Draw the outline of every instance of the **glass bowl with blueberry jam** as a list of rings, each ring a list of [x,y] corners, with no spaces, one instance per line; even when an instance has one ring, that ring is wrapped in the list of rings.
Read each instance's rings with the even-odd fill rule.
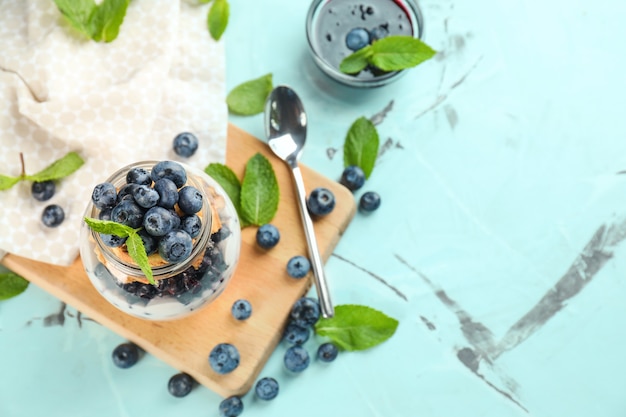
[[[422,40],[423,28],[423,17],[417,4],[412,0],[314,0],[309,9],[306,22],[306,31],[309,48],[315,63],[326,75],[339,82],[352,87],[376,87],[384,85],[399,78],[407,70],[386,72],[370,65],[356,74],[347,74],[339,70],[341,61],[351,54],[383,37],[398,35],[411,36]]]
[[[127,314],[149,320],[166,320],[182,318],[209,304],[222,293],[232,276],[238,263],[241,243],[240,225],[236,209],[222,187],[203,171],[178,162],[168,161],[145,161],[123,167],[94,188],[91,201],[84,214],[91,224],[83,223],[81,230],[80,255],[87,275],[98,292],[111,304]],[[119,223],[135,231],[134,244],[130,242],[131,237],[119,232]],[[137,235],[146,254],[143,262],[137,260]],[[152,284],[145,274],[146,262],[153,279]],[[116,229],[104,232],[97,227],[111,227],[111,221]]]

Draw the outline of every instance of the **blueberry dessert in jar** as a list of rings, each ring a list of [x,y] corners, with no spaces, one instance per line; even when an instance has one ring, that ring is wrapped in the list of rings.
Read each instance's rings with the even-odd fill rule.
[[[357,87],[372,87],[381,86],[398,78],[405,71],[385,72],[370,66],[356,74],[347,74],[340,71],[339,67],[342,60],[358,50],[384,37],[397,35],[410,36],[421,39],[423,32],[423,22],[420,9],[413,0],[314,0],[309,9],[307,17],[306,30],[309,47],[315,62],[322,71],[335,80],[347,85]]]
[[[125,313],[148,320],[164,320],[181,318],[209,304],[223,291],[233,274],[238,261],[241,242],[239,219],[232,203],[218,183],[202,171],[178,162],[169,161],[136,163],[121,169],[95,187],[84,217],[97,220],[119,223],[135,230],[142,242],[153,279],[152,284],[129,251],[128,238],[94,231],[84,221],[81,231],[80,253],[87,275],[96,289],[106,300]]]

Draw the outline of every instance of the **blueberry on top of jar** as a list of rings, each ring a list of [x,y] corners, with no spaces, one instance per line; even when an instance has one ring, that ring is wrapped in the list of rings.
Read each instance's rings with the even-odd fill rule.
[[[370,36],[369,32],[365,29],[360,27],[350,30],[346,36],[346,45],[351,51],[356,51],[365,47],[370,43]]]

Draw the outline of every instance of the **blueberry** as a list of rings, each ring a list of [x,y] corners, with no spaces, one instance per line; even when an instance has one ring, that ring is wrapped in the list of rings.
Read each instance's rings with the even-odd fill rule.
[[[336,345],[332,343],[328,342],[320,345],[317,352],[317,358],[324,362],[331,362],[335,360],[338,354],[338,349]]]
[[[264,400],[271,400],[275,398],[278,394],[279,390],[279,386],[277,381],[273,378],[269,377],[265,377],[260,379],[257,383],[255,387],[255,392],[258,398]]]
[[[257,229],[256,237],[256,241],[258,245],[262,248],[266,249],[270,249],[277,245],[280,239],[280,234],[276,226],[269,224],[264,224]]]
[[[101,220],[105,220],[109,221],[111,220],[111,216],[112,208],[106,208],[108,209],[104,209],[99,212],[98,217]]]
[[[177,229],[181,228],[181,223],[182,221],[175,209],[169,209],[169,211],[172,217],[172,229]]]
[[[196,151],[198,147],[198,141],[197,137],[193,134],[188,132],[184,132],[179,134],[174,138],[173,143],[173,148],[176,154],[183,157],[191,157]]]
[[[179,373],[174,375],[169,379],[168,384],[168,390],[171,395],[175,397],[184,397],[189,394],[194,386],[194,382],[193,378],[189,375],[185,373]]]
[[[389,35],[388,26],[386,25],[381,25],[374,28],[370,31],[370,42],[373,42],[380,39],[384,38]]]
[[[309,261],[306,257],[299,255],[293,257],[288,261],[287,266],[287,271],[290,276],[297,279],[303,278],[307,275],[309,271],[311,266]]]
[[[135,188],[139,185],[137,184],[129,183],[121,187],[117,194],[117,201],[118,205],[122,201],[131,199],[134,200],[133,195]]]
[[[158,237],[163,236],[174,229],[174,220],[171,212],[165,208],[156,206],[149,209],[144,215],[142,224],[146,232],[153,236],[157,236]]]
[[[238,350],[232,344],[226,343],[220,343],[213,348],[209,356],[209,363],[212,369],[219,374],[226,374],[232,372],[239,365],[240,357]]]
[[[154,185],[154,189],[156,190],[159,195],[159,200],[158,205],[162,207],[170,209],[174,207],[178,201],[179,197],[178,190],[175,183],[171,180],[166,178],[162,178],[164,179],[157,180]]]
[[[202,227],[202,223],[200,217],[195,214],[191,214],[193,215],[188,215],[180,219],[180,223],[179,227],[186,232],[193,238],[197,237],[200,232]]]
[[[307,199],[307,207],[310,214],[315,216],[320,217],[324,216],[328,214],[334,209],[335,205],[335,199],[334,195],[331,191],[326,188],[322,187],[318,187],[313,190],[310,194]]]
[[[351,51],[356,51],[365,47],[370,43],[370,34],[366,29],[362,28],[354,28],[347,34],[345,39],[346,45]]]
[[[250,302],[244,299],[239,299],[233,303],[231,310],[232,315],[235,319],[240,321],[248,319],[252,313],[252,308]]]
[[[33,182],[31,187],[31,191],[32,195],[36,200],[41,201],[46,201],[50,199],[54,195],[55,191],[55,182],[51,180],[47,181],[39,182]]]
[[[363,171],[360,167],[355,165],[350,166],[346,167],[341,176],[340,183],[347,187],[350,191],[355,191],[359,189],[364,185],[365,179],[365,175]]]
[[[134,167],[129,170],[126,176],[126,182],[130,184],[146,185],[150,186],[152,184],[152,180],[150,174],[150,172],[143,168],[138,167]]]
[[[59,226],[63,221],[65,217],[64,210],[60,206],[55,204],[52,204],[45,207],[42,213],[41,220],[45,226],[52,228]]]
[[[192,186],[184,186],[179,192],[178,207],[186,214],[193,214],[198,212],[201,210],[203,203],[203,196],[199,190]]]
[[[236,396],[232,396],[225,399],[220,403],[219,408],[220,417],[238,417],[243,411],[243,403],[240,397]]]
[[[301,372],[307,368],[310,362],[310,357],[306,349],[299,345],[295,345],[287,349],[284,356],[284,362],[285,366],[289,371],[296,372]]]
[[[187,181],[187,175],[185,170],[183,166],[177,162],[171,161],[161,161],[152,167],[151,176],[152,180],[156,183],[159,179],[166,178],[172,180],[176,186],[178,188],[182,187]]]
[[[153,207],[157,204],[159,199],[159,195],[157,191],[150,187],[146,185],[139,185],[133,189],[132,195],[135,201],[138,205],[144,208],[149,208]]]
[[[95,186],[92,193],[92,201],[95,206],[100,209],[110,208],[114,206],[117,201],[117,191],[114,185],[110,183],[102,183]]]
[[[359,201],[359,209],[361,212],[368,213],[374,211],[378,209],[381,203],[381,199],[378,193],[371,191],[369,191],[364,193],[361,197]]]
[[[145,229],[141,229],[138,233],[142,240],[147,256],[157,252],[158,248],[158,238],[149,234]]]
[[[123,245],[126,241],[128,239],[125,237],[121,237],[114,235],[101,233],[100,236],[101,241],[107,246],[110,247],[119,247]]]
[[[187,258],[191,254],[193,242],[188,233],[187,233],[179,229],[177,230],[173,230],[164,235],[159,241],[158,250],[159,254],[165,261],[173,263],[181,261]]]
[[[111,212],[111,220],[115,222],[123,224],[133,228],[138,228],[142,225],[144,213],[144,210],[132,200],[124,200],[116,205]]]
[[[132,343],[128,342],[129,343],[123,343],[119,345],[113,350],[112,354],[112,358],[113,362],[117,367],[125,369],[130,367],[134,365],[139,361],[140,351],[138,346]]]
[[[307,297],[302,297],[295,302],[290,312],[290,317],[292,322],[302,327],[308,327],[314,325],[319,320],[320,314],[320,308],[318,302],[314,299]]]
[[[292,345],[300,345],[305,343],[309,339],[310,335],[310,328],[301,326],[297,324],[290,322],[286,327],[283,336],[283,340]]]

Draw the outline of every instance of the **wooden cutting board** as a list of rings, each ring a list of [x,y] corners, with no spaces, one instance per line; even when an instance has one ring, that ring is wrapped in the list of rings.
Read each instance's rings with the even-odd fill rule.
[[[85,274],[80,257],[69,267],[53,266],[9,254],[1,261],[4,265],[113,331],[141,346],[144,350],[179,370],[189,374],[202,384],[224,397],[243,394],[251,388],[271,353],[281,339],[282,331],[292,304],[310,288],[311,279],[295,280],[286,274],[286,262],[294,255],[307,255],[306,242],[299,215],[295,193],[288,167],[274,156],[265,143],[234,126],[229,124],[227,148],[227,163],[241,179],[248,159],[257,152],[264,154],[273,164],[278,180],[281,192],[278,212],[272,223],[278,227],[281,233],[279,245],[268,251],[260,250],[255,243],[256,226],[243,229],[240,262],[231,281],[222,295],[209,306],[186,318],[172,321],[147,321],[124,314],[104,300],[96,291]],[[334,210],[327,216],[314,222],[318,243],[323,259],[327,260],[354,215],[356,208],[354,197],[344,186],[303,166],[302,171],[307,192],[320,185],[329,189],[335,194],[337,202]],[[227,342],[237,346],[241,356],[240,366],[230,374],[220,375],[211,370],[208,361],[209,351],[220,342]],[[230,311],[233,302],[241,298],[250,300],[254,312],[248,320],[239,323],[232,317]],[[331,293],[334,281],[340,277],[328,276]]]

